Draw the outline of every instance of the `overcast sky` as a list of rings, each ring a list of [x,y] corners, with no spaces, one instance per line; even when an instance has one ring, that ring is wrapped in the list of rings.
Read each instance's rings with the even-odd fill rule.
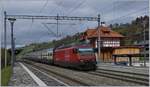
[[[65,16],[78,16],[89,17],[87,16],[96,17],[99,13],[101,16],[101,21],[105,21],[107,25],[114,23],[125,23],[129,22],[139,16],[148,15],[149,5],[149,1],[147,0],[0,0],[0,17],[1,25],[0,23],[1,39],[2,44],[3,42],[3,16],[3,12],[7,10],[7,14],[12,15],[37,15],[56,16],[57,14]],[[45,42],[53,40],[58,38],[54,35],[56,32],[56,25],[54,24],[46,24],[46,26],[41,23],[56,23],[56,20],[29,20],[17,19],[14,26],[14,36],[16,39],[16,44],[17,46],[21,46],[27,44],[38,42]],[[67,35],[71,35],[76,33],[79,32],[84,31],[88,28],[92,28],[97,26],[97,22],[77,21],[59,21],[60,25],[58,26],[59,28],[59,33],[62,37]],[[7,44],[10,45],[10,24],[11,23],[7,22]],[[45,27],[48,26],[49,30]]]

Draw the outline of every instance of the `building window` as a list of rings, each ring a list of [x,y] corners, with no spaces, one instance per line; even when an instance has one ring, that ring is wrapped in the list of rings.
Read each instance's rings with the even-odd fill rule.
[[[120,40],[114,40],[110,39],[112,40],[105,39],[107,40],[103,40],[101,43],[101,46],[106,47],[111,47],[120,46]]]

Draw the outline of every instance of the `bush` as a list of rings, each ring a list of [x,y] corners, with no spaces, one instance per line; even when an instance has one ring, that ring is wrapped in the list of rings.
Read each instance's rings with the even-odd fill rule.
[[[5,52],[4,48],[1,48],[1,68],[4,68],[5,64]],[[10,65],[11,61],[11,57],[9,52],[8,51],[7,49],[7,65]]]
[[[12,71],[12,67],[11,66],[7,66],[7,67],[2,69],[1,72],[1,86],[7,86],[9,82],[11,75]]]

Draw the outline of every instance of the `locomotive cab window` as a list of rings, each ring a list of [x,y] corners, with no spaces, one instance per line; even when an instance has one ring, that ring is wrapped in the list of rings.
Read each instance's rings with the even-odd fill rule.
[[[79,48],[78,51],[78,53],[83,54],[89,54],[94,53],[94,50],[91,48],[85,48],[87,49],[83,48]]]

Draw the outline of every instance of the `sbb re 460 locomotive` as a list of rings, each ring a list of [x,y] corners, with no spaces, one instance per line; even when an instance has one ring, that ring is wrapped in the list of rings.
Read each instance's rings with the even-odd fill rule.
[[[75,45],[75,46],[59,47],[54,49],[50,48],[52,49],[47,49],[39,51],[34,51],[36,52],[28,53],[29,54],[25,55],[25,58],[36,61],[45,63],[57,65],[61,66],[66,67],[74,68],[82,70],[95,70],[96,68],[96,63],[97,65],[94,49],[88,46],[82,45]]]

